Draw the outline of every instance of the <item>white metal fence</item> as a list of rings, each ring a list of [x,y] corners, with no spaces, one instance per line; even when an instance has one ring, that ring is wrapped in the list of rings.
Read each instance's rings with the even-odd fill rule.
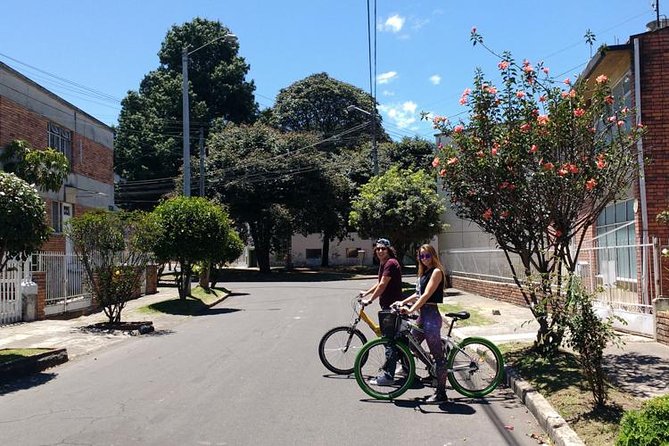
[[[652,300],[661,294],[660,254],[657,241],[645,244],[622,244],[611,246],[600,246],[601,237],[597,237],[580,250],[576,271],[588,289],[595,294],[598,311],[601,316],[614,315],[621,317],[626,323],[614,323],[615,327],[646,335],[654,335],[654,322]],[[440,253],[454,276],[509,283],[513,283],[513,276],[504,252],[499,249],[459,249],[457,250],[445,250]],[[518,256],[511,255],[517,275],[524,279],[524,269]]]
[[[52,252],[41,252],[33,255],[33,271],[46,271],[46,290],[45,315],[52,315],[86,308],[92,305],[92,299],[90,289],[81,259],[76,255],[68,255],[64,253]]]
[[[28,275],[30,270],[28,262],[24,262],[18,260],[9,260],[4,270],[0,274],[0,324],[4,324],[22,321],[22,296],[21,283],[27,271]]]

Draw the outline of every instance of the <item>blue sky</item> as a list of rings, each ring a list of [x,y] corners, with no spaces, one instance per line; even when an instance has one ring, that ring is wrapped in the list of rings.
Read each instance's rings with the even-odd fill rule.
[[[129,90],[136,90],[144,75],[158,66],[157,52],[169,28],[198,16],[220,21],[238,36],[241,54],[251,66],[249,77],[256,83],[256,99],[263,108],[271,106],[279,90],[313,73],[323,72],[368,91],[370,87],[366,0],[181,0],[122,0],[106,1],[62,0],[58,2],[23,0],[3,3],[0,18],[0,61],[6,63],[107,124],[116,124],[121,101]],[[596,45],[625,43],[630,36],[644,31],[646,23],[656,19],[651,0],[565,0],[561,1],[499,0],[376,0],[376,91],[387,132],[396,139],[407,135],[431,139],[433,131],[428,123],[418,121],[421,110],[453,117],[464,110],[458,103],[461,92],[471,84],[475,68],[480,67],[492,76],[496,71],[496,60],[480,47],[472,47],[468,37],[472,26],[476,26],[488,45],[499,51],[510,50],[516,59],[543,60],[557,78],[572,77],[581,71],[590,58],[590,50],[583,37],[588,28],[596,34]]]

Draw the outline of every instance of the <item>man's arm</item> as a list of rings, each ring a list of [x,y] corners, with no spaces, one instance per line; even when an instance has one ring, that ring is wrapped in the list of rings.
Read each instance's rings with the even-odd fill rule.
[[[376,299],[383,294],[384,291],[390,281],[390,276],[382,276],[381,281],[369,290],[372,291],[372,295],[368,300],[364,301],[365,305],[369,305]]]

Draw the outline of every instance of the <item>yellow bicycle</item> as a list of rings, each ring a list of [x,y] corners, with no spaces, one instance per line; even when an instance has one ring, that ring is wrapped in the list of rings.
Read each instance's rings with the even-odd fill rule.
[[[320,340],[318,349],[320,360],[327,369],[337,374],[347,375],[354,373],[354,365],[356,356],[361,347],[367,343],[367,337],[356,327],[360,321],[365,322],[376,335],[377,337],[381,336],[381,332],[380,328],[364,311],[365,306],[362,302],[362,298],[358,296],[351,300],[354,314],[354,319],[350,325],[337,326],[327,331]]]

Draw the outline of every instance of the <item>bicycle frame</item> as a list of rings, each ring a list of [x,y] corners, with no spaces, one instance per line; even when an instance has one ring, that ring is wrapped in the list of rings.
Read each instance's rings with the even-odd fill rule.
[[[379,338],[381,335],[380,326],[375,323],[366,313],[364,310],[365,306],[361,304],[362,299],[356,298],[357,303],[355,304],[360,307],[357,313],[357,315],[354,321],[351,325],[351,328],[354,329],[361,320],[364,321],[375,334]]]

